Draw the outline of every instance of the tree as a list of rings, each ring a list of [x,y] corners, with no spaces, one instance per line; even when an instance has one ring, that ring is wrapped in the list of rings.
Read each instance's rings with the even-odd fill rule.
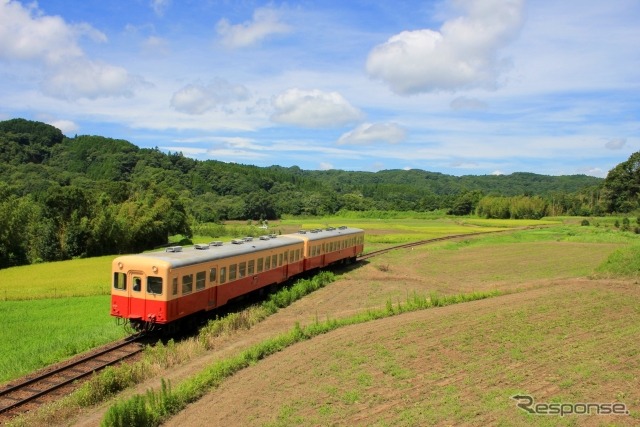
[[[638,208],[638,197],[640,193],[640,152],[636,152],[631,155],[628,160],[619,164],[609,172],[604,182],[604,186],[608,200],[608,212],[629,212]]]

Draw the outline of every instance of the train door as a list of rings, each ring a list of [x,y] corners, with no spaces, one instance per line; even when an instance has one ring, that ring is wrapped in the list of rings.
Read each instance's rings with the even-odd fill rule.
[[[130,318],[143,318],[146,311],[146,302],[144,290],[144,283],[146,282],[146,278],[143,272],[133,270],[128,272],[128,281],[131,285],[128,289],[129,310]]]
[[[217,298],[218,288],[217,283],[218,285],[218,278],[219,272],[217,264],[209,269],[209,288],[207,291],[207,297],[208,301],[207,304],[207,310],[214,309],[217,305],[218,300]]]

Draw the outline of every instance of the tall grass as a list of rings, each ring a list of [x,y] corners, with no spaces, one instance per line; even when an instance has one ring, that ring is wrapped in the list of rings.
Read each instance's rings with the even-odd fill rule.
[[[606,261],[601,264],[596,270],[596,273],[599,274],[610,277],[616,277],[620,276],[637,278],[640,277],[640,244],[635,244],[630,246],[618,249],[611,254]]]

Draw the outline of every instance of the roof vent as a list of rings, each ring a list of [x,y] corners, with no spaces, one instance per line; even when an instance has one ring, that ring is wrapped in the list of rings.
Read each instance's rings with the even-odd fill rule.
[[[340,230],[344,230],[348,228],[347,226],[340,226],[339,228]]]
[[[242,239],[235,239],[230,242],[233,244],[243,244],[245,241]]]
[[[182,246],[171,246],[166,248],[166,252],[182,252]]]
[[[274,239],[278,236],[275,234],[269,234],[269,237],[272,239]]]
[[[270,237],[266,235],[263,235],[258,238],[261,240],[270,240]]]
[[[200,250],[207,250],[209,249],[209,245],[203,244],[196,244],[194,245],[195,249]]]
[[[223,246],[223,242],[221,241],[213,241],[209,243],[209,246]]]
[[[308,231],[302,229],[297,232],[300,234],[306,234],[307,232]]]
[[[335,230],[335,227],[328,227],[327,226],[326,231],[331,231]]]
[[[242,239],[246,242],[250,242],[253,241],[253,237],[245,237]]]

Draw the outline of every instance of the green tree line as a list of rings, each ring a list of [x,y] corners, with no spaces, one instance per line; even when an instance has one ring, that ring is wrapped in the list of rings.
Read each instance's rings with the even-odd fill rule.
[[[443,210],[460,216],[478,211],[482,215],[494,215],[491,203],[504,204],[499,198],[541,200],[545,205],[545,213],[550,215],[604,213],[622,209],[631,210],[637,208],[637,190],[624,187],[630,176],[638,177],[638,166],[616,168],[607,180],[581,175],[555,177],[526,173],[516,173],[505,176],[453,176],[419,170],[387,170],[378,172],[308,171],[295,167],[260,167],[211,160],[199,161],[174,153],[137,147],[128,141],[89,135],[67,137],[54,127],[43,123],[21,119],[0,121],[0,267],[78,257],[138,251],[165,244],[172,233],[190,236],[194,226],[228,220],[273,219],[286,215],[330,215],[342,211],[423,211]],[[510,206],[509,215],[521,215],[520,210]]]

